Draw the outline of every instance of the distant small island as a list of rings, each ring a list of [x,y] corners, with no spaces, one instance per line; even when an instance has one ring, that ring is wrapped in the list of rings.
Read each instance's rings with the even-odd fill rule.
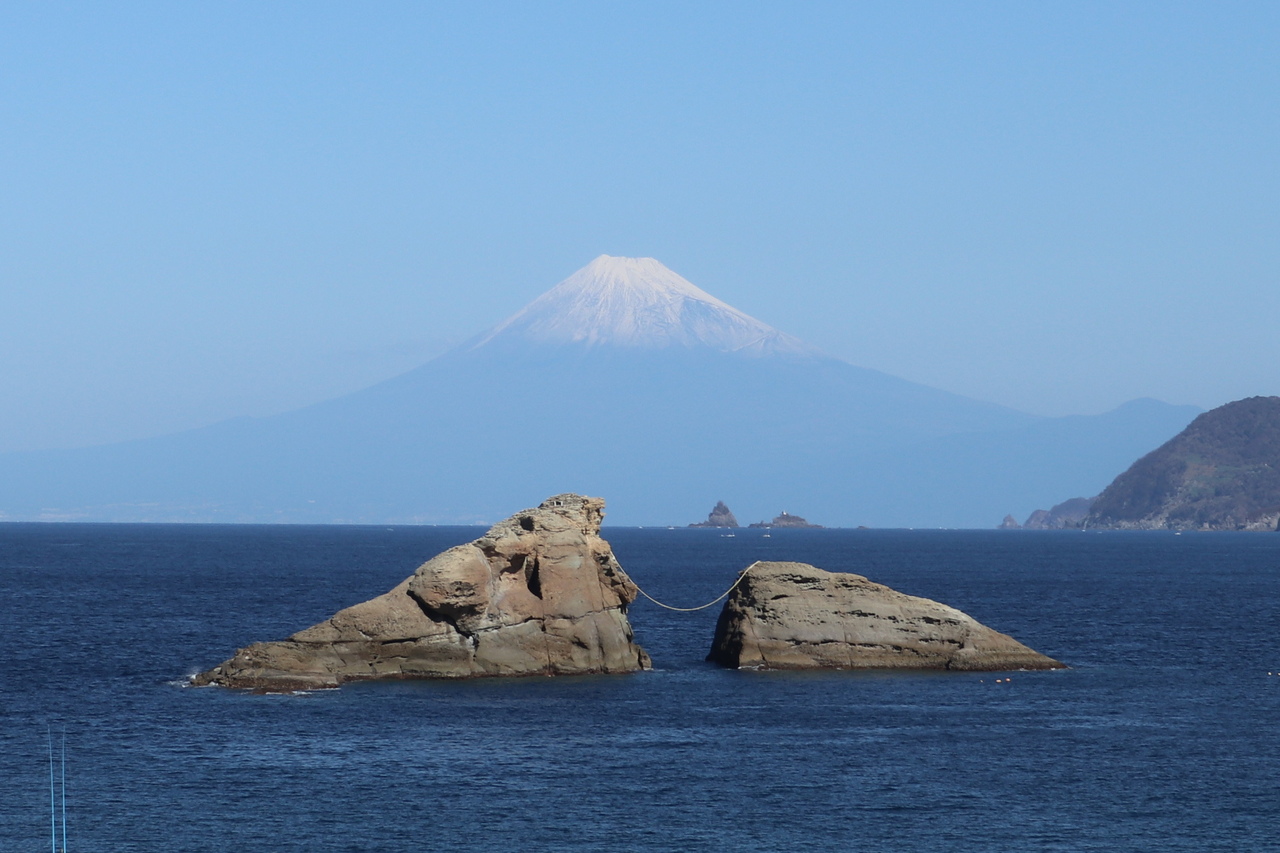
[[[740,526],[735,516],[723,501],[718,501],[708,516],[707,521],[689,524],[688,527],[695,528],[736,528]]]
[[[812,524],[802,517],[783,511],[770,522],[763,521],[750,524],[748,528],[793,528],[816,529],[824,529],[822,525]]]

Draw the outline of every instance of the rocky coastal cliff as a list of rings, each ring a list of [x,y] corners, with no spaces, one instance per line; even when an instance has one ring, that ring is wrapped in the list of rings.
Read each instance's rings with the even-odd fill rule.
[[[1047,510],[1035,510],[1022,525],[1024,529],[1039,530],[1047,530],[1073,528],[1079,527],[1089,512],[1095,498],[1076,497],[1062,502]]]
[[[718,620],[708,660],[729,668],[796,669],[927,669],[982,671],[1059,669],[1065,666],[982,624],[958,610],[932,600],[906,595],[856,574],[832,573],[806,564],[790,562],[758,562],[746,569],[740,582],[726,600]]]
[[[1252,397],[1230,403],[1198,416],[1184,431],[1139,460],[1112,482],[1097,498],[1083,524],[1091,528],[1206,530],[1276,530],[1280,519],[1280,397]]]
[[[350,680],[615,673],[648,669],[650,657],[636,644],[625,610],[639,593],[600,534],[604,502],[598,499],[563,493],[494,525],[483,537],[433,557],[388,593],[340,611],[330,618],[282,641],[257,643],[193,679],[193,683],[280,691],[336,686]]]
[[[1032,512],[1024,523],[1019,524],[1012,515],[1007,515],[997,529],[1056,530],[1080,527],[1096,498],[1086,498],[1080,497],[1061,502],[1048,510],[1038,509]]]

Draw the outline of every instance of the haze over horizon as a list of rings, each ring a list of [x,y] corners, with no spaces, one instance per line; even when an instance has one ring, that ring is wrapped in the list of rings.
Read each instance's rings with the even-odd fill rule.
[[[1150,400],[1131,402],[1104,415],[1046,418],[920,385],[837,359],[732,307],[654,259],[601,255],[483,334],[406,373],[362,390],[273,417],[235,419],[162,437],[76,450],[0,454],[0,520],[396,524],[493,522],[514,505],[533,505],[552,493],[607,495],[613,523],[652,525],[700,517],[706,501],[729,497],[752,517],[771,518],[778,507],[813,507],[826,525],[985,527],[1012,509],[1023,514],[1071,495],[1095,495],[1125,466],[1184,427],[1199,410]]]
[[[1280,67],[1280,10],[1266,3],[1046,7],[925,3],[859,7],[511,5],[460,7],[223,4],[213,9],[142,4],[76,10],[13,3],[0,11],[0,75],[6,132],[0,136],[0,346],[1,452],[92,445],[175,432],[244,415],[266,416],[343,395],[407,371],[491,326],[599,254],[657,258],[705,291],[794,338],[853,364],[1037,415],[1096,414],[1142,396],[1209,408],[1239,397],[1280,393],[1272,319],[1280,309]]]

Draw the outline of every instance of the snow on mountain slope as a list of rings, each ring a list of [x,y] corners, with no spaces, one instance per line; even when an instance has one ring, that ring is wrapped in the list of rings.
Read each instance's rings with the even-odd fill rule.
[[[600,256],[466,347],[474,350],[497,342],[572,343],[589,346],[608,345],[642,349],[657,349],[670,347],[701,348],[752,355],[821,355],[818,350],[757,320],[705,292],[655,259]]]

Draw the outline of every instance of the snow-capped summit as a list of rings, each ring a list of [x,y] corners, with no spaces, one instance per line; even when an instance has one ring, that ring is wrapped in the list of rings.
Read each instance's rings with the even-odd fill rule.
[[[601,255],[485,334],[471,348],[477,348],[502,339],[554,344],[577,343],[589,346],[604,345],[649,349],[672,347],[701,348],[755,355],[792,354],[817,355],[816,349],[753,318],[710,295],[653,258],[632,258]]]

